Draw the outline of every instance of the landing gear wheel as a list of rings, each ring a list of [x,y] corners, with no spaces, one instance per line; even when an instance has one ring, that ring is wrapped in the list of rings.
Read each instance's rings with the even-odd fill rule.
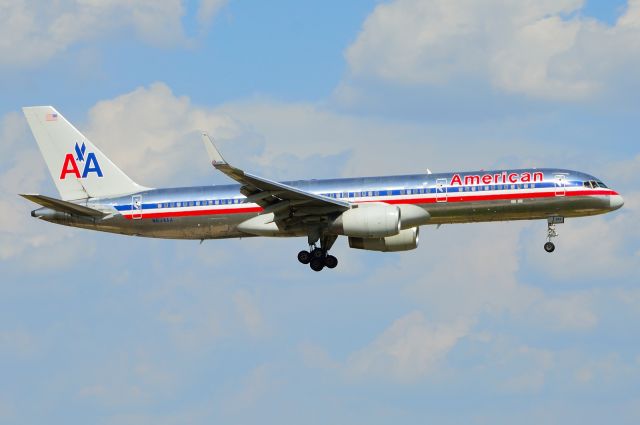
[[[309,263],[311,259],[311,254],[309,251],[303,250],[299,252],[297,256],[299,262],[303,264],[309,264]]]
[[[323,258],[319,258],[313,257],[315,258],[312,258],[309,264],[311,269],[317,272],[321,271],[324,267],[325,265],[324,260]]]
[[[328,255],[325,259],[325,266],[331,269],[335,268],[338,264],[338,259],[334,256],[332,255]]]
[[[314,248],[311,252],[311,257],[314,258],[323,259],[325,255],[325,252],[320,248]]]
[[[546,252],[550,253],[554,251],[555,250],[555,246],[554,243],[550,242],[548,242],[544,244],[544,248]]]

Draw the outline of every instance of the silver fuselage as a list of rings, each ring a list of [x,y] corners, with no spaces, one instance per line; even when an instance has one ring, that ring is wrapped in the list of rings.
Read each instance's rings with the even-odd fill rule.
[[[427,224],[434,224],[543,219],[556,216],[563,217],[589,216],[609,212],[621,206],[621,198],[617,192],[604,186],[590,187],[584,182],[599,181],[595,177],[579,172],[560,169],[523,169],[515,170],[484,171],[375,177],[292,181],[285,184],[310,192],[355,203],[368,202],[382,202],[392,204],[413,204],[429,212],[430,219]],[[248,203],[240,191],[240,184],[176,188],[153,189],[129,195],[110,198],[90,198],[73,202],[105,212],[105,218],[79,217],[42,208],[33,212],[34,216],[59,224],[108,232],[147,237],[179,239],[213,239],[253,236],[237,230],[238,224],[259,214],[263,210],[259,205]],[[278,236],[302,236],[307,234],[304,228],[283,230]]]

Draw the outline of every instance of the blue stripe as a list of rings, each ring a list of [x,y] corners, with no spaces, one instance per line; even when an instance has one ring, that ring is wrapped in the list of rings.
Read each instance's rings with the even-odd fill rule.
[[[421,188],[386,190],[376,190],[356,192],[346,192],[327,193],[322,195],[334,198],[338,198],[344,195],[349,198],[356,197],[369,197],[369,192],[374,196],[399,196],[444,193],[443,188],[430,187],[426,188],[420,187]],[[141,210],[158,209],[158,205],[169,204],[169,208],[180,208],[197,206],[206,207],[232,205],[239,205],[244,203],[245,199],[240,199],[240,203],[229,203],[239,198],[229,198],[227,199],[218,199],[210,201],[218,201],[218,204],[207,205],[209,200],[171,202],[163,202],[145,203],[141,205]],[[474,192],[484,192],[500,190],[512,190],[510,186],[515,186],[515,189],[524,189],[524,183],[505,184],[495,185],[464,186],[458,187],[445,186],[447,193],[454,193],[461,192],[465,193]],[[525,183],[534,188],[556,188],[555,182],[540,182],[538,183]],[[132,211],[132,205],[129,203],[122,205],[115,205],[114,208],[120,212],[128,212]],[[583,187],[582,181],[567,181],[564,187]],[[475,191],[462,189],[471,187],[476,187]],[[207,202],[207,204],[196,205],[195,202]],[[186,205],[191,203],[195,205]],[[488,186],[488,190],[484,189]],[[179,207],[175,204],[180,204]]]

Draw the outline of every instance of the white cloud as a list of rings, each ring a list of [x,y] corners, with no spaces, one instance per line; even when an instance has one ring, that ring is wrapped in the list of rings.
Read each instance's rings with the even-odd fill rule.
[[[266,327],[263,316],[252,294],[245,290],[238,290],[233,296],[233,300],[238,313],[248,332],[253,336],[258,336],[263,335],[266,330]]]
[[[611,283],[620,277],[634,275],[640,268],[640,245],[638,241],[640,234],[640,223],[637,218],[640,207],[640,193],[635,193],[624,194],[625,204],[622,209],[606,216],[569,219],[563,224],[556,226],[559,236],[555,241],[557,248],[554,254],[550,255],[540,249],[539,244],[528,242],[527,259],[533,263],[545,264],[544,271],[558,279],[575,281],[580,278],[589,279],[603,279]]]
[[[200,5],[197,12],[198,19],[201,24],[208,24],[217,13],[227,2],[227,0],[201,0]]]
[[[272,178],[310,178],[324,172],[324,178],[339,175],[365,175],[424,171],[426,157],[433,170],[455,157],[459,167],[472,167],[482,163],[488,166],[500,160],[488,147],[500,145],[504,141],[499,138],[469,144],[469,132],[443,129],[439,127],[386,121],[340,114],[310,103],[284,103],[262,99],[232,102],[213,108],[193,104],[188,97],[175,95],[165,83],[155,83],[148,87],[141,87],[115,98],[99,102],[90,110],[86,133],[109,157],[137,182],[149,186],[192,184],[199,178],[208,179],[215,174],[204,156],[198,129],[207,129],[213,134],[228,160],[257,173],[264,167]],[[533,147],[515,142],[513,148],[533,153]],[[469,156],[461,157],[455,155],[464,143]]]
[[[143,350],[133,349],[129,351],[122,351],[115,353],[109,353],[101,358],[102,362],[101,366],[85,370],[85,375],[76,380],[72,384],[78,386],[76,397],[92,399],[105,406],[119,406],[144,404],[167,396],[175,391],[176,382],[180,381],[175,375],[175,370],[164,365],[156,363],[157,357]],[[64,383],[69,386],[69,381]]]
[[[204,150],[198,130],[210,130],[214,135],[223,137],[237,132],[235,122],[209,109],[194,106],[187,96],[178,97],[174,95],[169,87],[162,83],[155,83],[148,87],[141,87],[131,92],[112,99],[99,102],[89,111],[89,120],[86,132],[87,136],[96,144],[120,167],[135,180],[142,184],[150,186],[192,182],[196,175],[211,175],[214,171],[207,160],[203,156]]]
[[[106,36],[114,36],[119,33],[131,31],[141,40],[152,45],[163,46],[185,45],[188,40],[181,21],[185,13],[184,1],[180,0],[155,1],[151,0],[65,0],[43,3],[37,0],[0,0],[0,66],[15,67],[27,66],[44,62],[75,44],[82,43]],[[209,22],[224,2],[220,1],[205,0],[200,5],[198,17],[202,24]]]
[[[80,258],[91,255],[93,248],[92,243],[81,247],[76,238],[77,232],[72,232],[59,226],[50,226],[31,217],[29,212],[38,207],[19,197],[18,193],[32,193],[40,191],[47,185],[49,176],[40,154],[31,138],[26,127],[24,118],[16,112],[10,112],[2,118],[0,130],[1,141],[0,148],[0,214],[3,218],[0,222],[0,261],[8,261],[28,254],[30,269],[34,271],[53,268],[61,268]]]
[[[531,319],[539,322],[548,328],[563,331],[588,330],[597,325],[598,321],[598,317],[593,310],[594,298],[595,294],[587,293],[572,293],[567,295],[546,297],[535,303],[527,313],[532,315]]]
[[[358,376],[377,376],[403,381],[411,381],[420,379],[429,374],[456,344],[459,340],[467,335],[470,325],[464,321],[459,321],[443,324],[430,324],[420,312],[412,312],[398,319],[368,346],[352,355],[349,359],[347,365],[347,371],[351,374]]]
[[[446,0],[397,0],[378,5],[365,22],[357,40],[345,51],[351,72],[355,77],[372,76],[402,84],[415,84],[438,85],[458,79],[484,79],[500,90],[546,99],[574,100],[588,97],[596,92],[614,76],[625,64],[636,63],[640,47],[640,0],[630,0],[626,11],[613,26],[580,15],[584,0],[541,1],[537,0],[492,0],[481,2],[466,0],[453,2]]]
[[[445,226],[439,229],[431,227],[422,228],[420,252],[402,256],[397,270],[391,269],[381,272],[378,278],[381,282],[394,282],[399,280],[406,283],[405,290],[413,300],[424,303],[430,313],[436,317],[448,319],[462,317],[474,319],[480,314],[486,313],[500,315],[506,313],[517,315],[542,296],[541,291],[533,287],[521,284],[518,279],[520,249],[519,244],[520,234],[525,225],[521,223],[509,223],[507,224],[484,224]]]
[[[323,369],[327,370],[340,368],[342,366],[339,362],[332,360],[328,352],[322,346],[306,341],[298,345],[298,351],[301,356],[304,363],[307,367]]]
[[[272,367],[267,364],[261,364],[250,370],[248,374],[242,379],[240,387],[236,392],[227,396],[222,408],[228,413],[235,417],[245,412],[253,407],[275,390],[278,384],[277,379],[273,375]]]
[[[501,354],[502,358],[501,361],[510,363],[515,366],[516,372],[502,383],[502,388],[509,392],[536,392],[541,390],[544,386],[547,373],[551,370],[554,364],[554,355],[551,351],[524,346],[520,346],[510,352]]]
[[[24,329],[0,329],[0,354],[4,356],[14,356],[23,358],[34,353],[37,348],[37,344],[32,334]]]
[[[393,286],[404,292],[413,302],[417,302],[437,320],[456,320],[460,318],[475,321],[487,315],[496,318],[508,316],[520,325],[527,325],[560,332],[587,331],[592,329],[598,324],[598,317],[595,311],[595,294],[578,290],[557,295],[553,290],[545,291],[535,282],[523,281],[520,270],[524,264],[521,244],[522,236],[534,224],[514,223],[468,225],[444,226],[438,230],[432,227],[422,227],[421,232],[422,246],[413,252],[400,254],[397,264],[391,264],[376,274],[375,282],[380,285]],[[548,264],[549,258],[541,256],[534,262],[529,259],[533,268]],[[544,252],[538,243],[526,251],[534,249]]]
[[[619,385],[619,382],[635,382],[640,374],[640,363],[624,359],[617,353],[610,353],[602,357],[584,359],[576,365],[577,367],[574,373],[574,379],[583,387],[587,385],[603,387],[604,386]]]

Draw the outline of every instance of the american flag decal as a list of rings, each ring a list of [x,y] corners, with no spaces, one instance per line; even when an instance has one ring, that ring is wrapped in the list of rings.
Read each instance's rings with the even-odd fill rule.
[[[47,122],[48,121],[56,121],[58,117],[58,114],[56,113],[48,113],[45,118]]]

